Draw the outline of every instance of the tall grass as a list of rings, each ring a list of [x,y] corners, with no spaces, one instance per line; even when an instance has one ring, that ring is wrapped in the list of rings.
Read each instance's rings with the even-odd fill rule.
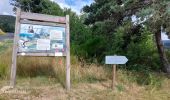
[[[116,93],[114,90],[114,92],[110,89],[112,76],[112,67],[110,66],[101,65],[93,64],[89,64],[82,62],[78,61],[76,56],[71,56],[71,84],[77,87],[74,91],[77,91],[75,94],[76,97],[78,93],[80,97],[87,95],[85,98],[94,95],[94,98],[99,99],[106,99],[110,100],[110,98],[115,98],[115,100],[135,100],[139,98],[139,100],[169,100],[170,96],[169,98],[170,84],[169,86],[170,81],[164,74],[147,71],[135,72],[137,71],[130,71],[122,68],[120,71],[119,66],[117,66],[116,80]],[[65,58],[63,57],[27,57],[19,56],[17,59],[17,80],[19,80],[18,84],[21,86],[36,86],[36,87],[43,83],[47,84],[48,86],[54,83],[60,83],[64,88],[66,75]],[[12,50],[12,46],[9,46],[9,49],[5,49],[5,51],[1,52],[0,55],[0,78],[5,80],[8,79],[9,81],[10,71]],[[31,78],[31,82],[27,80]],[[38,91],[38,95],[42,93],[41,92],[39,93]],[[0,83],[4,83],[1,80]],[[34,91],[33,94],[37,94]],[[81,85],[76,85],[78,83]],[[0,46],[0,48],[2,47],[4,46]]]
[[[4,51],[1,55],[0,53],[0,78],[7,79],[8,77],[9,71],[10,73],[9,68],[11,64],[11,49],[8,49],[8,51],[7,49],[5,53]]]
[[[19,56],[17,59],[17,77],[27,77],[31,78],[34,77],[39,77],[43,76],[47,77],[52,78],[56,81],[54,82],[60,82],[64,87],[66,75],[65,58],[63,57],[27,57]],[[112,67],[110,66],[101,65],[93,64],[81,64],[83,63],[78,61],[76,56],[71,56],[71,82],[74,84],[81,82],[86,82],[90,83],[103,81],[112,79]],[[118,83],[124,84],[130,83],[134,82],[140,85],[149,85],[155,88],[156,86],[157,88],[161,87],[163,79],[162,78],[159,73],[157,74],[150,72],[146,71],[142,72],[136,72],[130,71],[123,69],[125,70],[118,70],[117,75],[117,79]],[[7,49],[3,52],[0,55],[0,78],[7,79],[9,79],[10,73],[11,61],[12,49],[12,45],[11,47]],[[123,86],[122,86],[119,84],[118,87],[121,91]]]
[[[63,57],[27,57],[19,56],[17,59],[17,76],[20,77],[37,77],[42,76],[55,78],[56,80],[64,85],[66,75],[65,70],[66,72],[66,67],[65,58]],[[72,83],[85,82],[92,82],[106,80],[107,78],[107,74],[104,69],[103,66],[98,66],[94,64],[89,64],[85,66],[81,66],[82,64],[78,62],[76,57],[72,56],[71,57],[71,62],[74,62],[72,63],[71,64],[71,81]],[[11,62],[11,52],[12,52],[11,48],[10,48],[0,55],[0,72],[1,78],[9,78]]]

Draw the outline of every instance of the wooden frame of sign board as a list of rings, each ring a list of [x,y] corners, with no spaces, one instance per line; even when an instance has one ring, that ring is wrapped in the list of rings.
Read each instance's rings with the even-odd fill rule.
[[[54,56],[52,57],[58,56],[62,56],[66,57],[66,89],[69,90],[70,90],[70,34],[69,19],[69,15],[64,16],[66,17],[54,16],[41,14],[33,13],[22,12],[18,7],[17,9],[16,18],[15,27],[14,42],[13,47],[12,60],[11,71],[10,82],[10,86],[14,87],[16,83],[16,78],[17,60],[17,56]],[[18,44],[20,36],[19,38],[19,36],[21,25],[22,24],[27,24],[38,25],[42,25],[58,27],[63,27],[66,29],[64,30],[66,35],[65,36],[65,52],[61,55],[56,55],[55,53],[39,52],[38,53],[34,52],[18,52],[19,44]]]

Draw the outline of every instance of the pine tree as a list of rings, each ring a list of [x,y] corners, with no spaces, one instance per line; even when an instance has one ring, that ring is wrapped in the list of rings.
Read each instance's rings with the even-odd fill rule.
[[[132,35],[137,35],[137,34],[141,35],[139,31],[142,27],[143,26],[147,26],[153,34],[155,37],[158,53],[160,57],[160,60],[162,64],[162,68],[165,72],[170,73],[170,64],[167,59],[166,54],[161,42],[161,25],[167,31],[165,32],[170,32],[169,24],[170,12],[169,6],[170,4],[169,0],[95,0],[95,2],[89,6],[85,6],[83,9],[84,12],[88,13],[88,17],[86,19],[84,23],[93,26],[94,31],[96,28],[97,30],[102,29],[101,32],[96,32],[99,34],[105,33],[109,41],[113,43],[109,37],[113,37],[116,30],[120,27],[122,27],[127,30],[125,34],[126,34],[125,38],[124,39],[124,47],[125,49],[129,42],[130,43]],[[136,25],[132,25],[132,18],[130,18],[134,15],[135,17],[136,15],[139,20]]]

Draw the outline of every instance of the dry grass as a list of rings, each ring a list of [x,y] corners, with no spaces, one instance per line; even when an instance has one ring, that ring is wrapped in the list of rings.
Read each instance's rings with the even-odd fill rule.
[[[18,57],[17,82],[17,86],[15,89],[9,90],[6,93],[0,92],[0,100],[18,99],[25,100],[84,100],[141,100],[170,100],[170,79],[164,75],[160,73],[152,73],[150,72],[145,74],[143,73],[135,72],[124,70],[117,70],[117,82],[115,92],[111,88],[111,82],[112,74],[111,72],[112,68],[108,66],[92,64],[85,64],[85,66],[80,66],[84,64],[78,63],[78,62],[76,57],[72,56],[71,59],[72,64],[71,69],[71,78],[72,88],[69,92],[65,90],[65,62],[64,58],[60,58],[34,57]],[[8,82],[9,78],[9,70],[11,63],[11,49],[8,50],[0,55],[0,74],[2,79],[4,79],[0,81],[0,88],[9,84]],[[22,91],[26,91],[23,94]]]
[[[63,57],[55,57],[57,58],[51,57],[18,57],[17,62],[17,76],[20,77],[31,77],[44,76],[54,78],[59,82],[63,84],[64,86],[65,78],[65,69],[66,71],[65,62],[65,58]],[[72,83],[87,82],[92,82],[106,80],[108,75],[105,71],[103,67],[104,66],[97,66],[94,64],[87,65],[85,66],[80,66],[83,64],[77,63],[74,62],[78,62],[76,58],[77,57],[71,57],[71,61],[75,63],[72,63],[71,66],[71,79]],[[7,79],[9,78],[11,62],[11,49],[8,49],[7,51],[0,55],[0,64],[1,68],[0,75],[4,77],[3,78]]]
[[[13,99],[30,100],[169,100],[170,98],[170,84],[169,86],[170,81],[169,79],[165,79],[163,83],[164,85],[160,88],[162,89],[150,89],[149,90],[147,86],[142,86],[138,84],[134,83],[128,83],[124,84],[118,81],[117,86],[121,84],[124,89],[120,91],[121,90],[117,87],[114,91],[110,88],[111,80],[104,81],[91,83],[84,83],[72,84],[71,92],[70,90],[69,92],[64,89],[60,83],[56,83],[48,78],[40,77],[36,78],[30,78],[28,83],[28,79],[20,79],[19,78],[17,87],[14,89],[9,90],[5,93],[0,93],[0,98],[2,98],[5,100]],[[3,81],[5,82],[1,84],[5,84],[7,82]],[[16,90],[20,92],[15,93]],[[26,92],[21,92],[24,91]]]

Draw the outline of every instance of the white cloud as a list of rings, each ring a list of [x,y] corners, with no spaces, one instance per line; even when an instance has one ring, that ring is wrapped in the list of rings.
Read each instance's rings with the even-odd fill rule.
[[[6,15],[14,15],[13,10],[13,6],[10,5],[9,0],[1,0],[0,3],[0,15],[3,15],[1,14]]]
[[[74,1],[74,5],[68,5],[70,4],[66,3],[66,0],[55,0],[56,3],[60,5],[61,8],[71,8],[72,10],[73,11],[77,13],[78,14],[80,14],[80,10],[84,7],[82,6],[89,5],[94,1],[92,0],[88,0],[90,1],[85,0],[87,1],[83,0],[76,0]]]
[[[9,15],[11,14],[7,12],[3,12],[2,15]]]
[[[55,1],[53,0],[49,0],[53,2]]]

